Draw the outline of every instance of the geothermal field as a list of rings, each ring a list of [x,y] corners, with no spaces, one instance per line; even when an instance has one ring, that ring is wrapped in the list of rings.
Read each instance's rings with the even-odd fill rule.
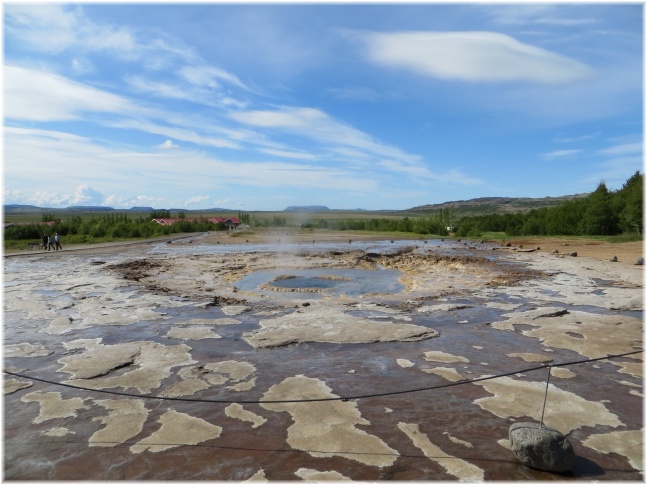
[[[557,252],[494,243],[441,240],[387,240],[275,231],[260,240],[213,233],[145,243],[5,254],[4,287],[4,478],[8,480],[234,480],[238,481],[337,480],[643,480],[643,265],[576,256],[561,246]],[[542,423],[566,435],[577,455],[571,471],[559,474],[522,465],[510,448],[508,429],[515,422]]]

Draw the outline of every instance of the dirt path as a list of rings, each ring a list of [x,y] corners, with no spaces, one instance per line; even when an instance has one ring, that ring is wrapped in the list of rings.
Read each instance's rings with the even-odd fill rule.
[[[628,265],[634,265],[637,259],[644,257],[644,245],[642,241],[629,242],[623,243],[611,243],[603,241],[582,239],[542,238],[513,238],[509,240],[512,247],[524,246],[522,249],[528,249],[539,248],[540,252],[552,253],[556,250],[561,254],[567,254],[575,251],[579,257],[586,257],[604,261],[610,261],[615,255],[618,259],[617,263]]]

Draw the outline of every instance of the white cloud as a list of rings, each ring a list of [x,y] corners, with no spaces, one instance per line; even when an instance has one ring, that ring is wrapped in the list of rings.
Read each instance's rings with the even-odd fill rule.
[[[267,145],[271,143],[254,133],[218,126],[214,119],[203,120],[198,116],[187,117],[168,111],[152,109],[133,102],[127,98],[72,81],[64,77],[46,72],[15,66],[5,66],[5,117],[9,120],[38,122],[44,121],[79,120],[98,123],[104,126],[146,132],[209,147],[226,148],[241,148],[236,139],[244,139]],[[208,132],[203,134],[186,127],[194,126]],[[155,119],[163,120],[164,124],[157,123]],[[222,135],[217,137],[216,131]]]
[[[149,79],[146,79],[141,76],[126,76],[124,80],[129,86],[138,92],[153,94],[158,97],[178,99],[193,100],[195,99],[194,93],[183,88],[183,87]]]
[[[156,146],[155,148],[166,150],[172,149],[179,148],[179,146],[175,144],[169,139],[166,140],[166,141],[161,144]]]
[[[68,198],[68,205],[100,205],[104,200],[104,195],[97,190],[87,185],[80,185],[77,189],[73,195]]]
[[[210,199],[210,197],[206,195],[202,195],[200,196],[194,196],[185,201],[184,205],[186,206],[193,205],[197,205],[202,204]]]
[[[124,81],[134,90],[139,93],[145,93],[153,96],[157,98],[166,98],[184,100],[203,105],[217,107],[222,106],[243,108],[248,104],[222,92],[217,92],[212,88],[206,88],[200,85],[181,83],[175,84],[168,82],[164,82],[144,77],[140,75],[129,75],[124,77]]]
[[[567,149],[563,150],[558,150],[546,153],[540,154],[540,158],[547,160],[553,160],[559,158],[571,157],[580,153],[583,150],[577,149]]]
[[[469,186],[476,185],[482,185],[484,181],[474,177],[468,176],[457,170],[453,169],[446,172],[438,172],[430,170],[425,167],[407,167],[392,161],[381,161],[379,164],[380,167],[390,172],[405,174],[411,177],[411,180],[420,181],[434,181],[444,184],[465,185]]]
[[[192,84],[200,86],[205,86],[211,88],[220,88],[220,81],[246,89],[248,89],[240,80],[237,76],[218,68],[211,66],[202,66],[198,67],[192,65],[183,67],[179,72],[180,76],[187,81]]]
[[[20,37],[21,41],[37,49],[55,53],[71,48],[80,49],[84,51],[111,50],[127,57],[137,56],[137,43],[133,36],[127,29],[94,23],[85,18],[83,11],[80,7],[65,7],[61,5],[50,4],[34,5],[22,4],[5,5],[6,25],[7,31]]]
[[[528,25],[533,24],[542,25],[565,26],[587,25],[598,22],[598,19],[578,16],[569,16],[563,5],[552,5],[528,3],[524,4],[490,5],[480,5],[475,8],[488,14],[497,23],[505,25]]]
[[[132,112],[137,108],[127,99],[70,80],[54,74],[15,66],[4,66],[4,87],[5,115],[6,119],[32,121],[52,121],[78,119],[83,113],[91,112],[116,113]]]
[[[556,137],[553,141],[560,143],[575,143],[589,140],[598,137],[602,132],[598,130],[597,132],[593,133],[586,134],[575,137],[568,137],[562,136]]]
[[[269,149],[261,149],[260,151],[267,154],[282,158],[298,159],[307,160],[316,160],[322,157],[313,154],[302,152],[283,150],[273,149],[267,148]]]
[[[630,156],[626,157],[614,157],[598,164],[582,179],[582,183],[586,184],[593,187],[601,181],[604,181],[610,190],[615,190],[620,189],[625,182],[637,171],[644,171],[642,156]]]
[[[41,207],[60,208],[84,205],[90,206],[105,205],[105,197],[97,190],[87,185],[80,185],[71,193],[60,193],[46,190],[27,193],[25,191],[13,190],[4,193],[4,204],[14,203],[34,205]]]
[[[71,63],[72,71],[77,75],[83,75],[95,72],[96,69],[92,62],[87,59],[83,58],[72,58]]]
[[[102,52],[114,55],[120,60],[129,62],[138,61],[150,69],[158,69],[178,60],[193,61],[196,57],[192,50],[181,46],[178,42],[171,44],[160,38],[147,39],[126,27],[94,22],[87,18],[82,7],[51,4],[14,4],[5,6],[5,26],[8,33],[20,39],[23,45],[38,51],[57,53],[73,49],[75,53]]]
[[[357,191],[372,192],[380,190],[378,181],[366,173],[342,168],[322,167],[297,163],[254,161],[227,161],[201,153],[180,149],[147,153],[98,145],[90,139],[58,132],[10,127],[5,127],[5,157],[12,162],[5,170],[5,188],[8,193],[39,193],[48,200],[63,200],[67,203],[89,197],[90,191],[77,193],[71,188],[81,185],[101,186],[101,192],[111,194],[101,205],[123,206],[134,205],[152,205],[134,201],[125,194],[139,192],[144,186],[157,207],[170,206],[170,197],[178,205],[194,195],[183,196],[179,194],[208,193],[215,190],[235,190],[238,194],[245,190],[314,189],[333,187],[339,191]],[[50,187],[56,187],[58,192],[76,193],[77,197],[47,194]],[[33,201],[33,195],[24,199]]]
[[[623,156],[637,154],[642,154],[643,146],[642,142],[638,143],[632,143],[620,144],[601,150],[597,153],[604,155],[619,156]]]
[[[239,148],[238,144],[226,138],[200,134],[193,130],[175,127],[176,126],[165,126],[154,122],[141,119],[130,119],[128,120],[122,120],[108,121],[104,122],[105,125],[124,129],[135,129],[143,132],[170,137],[174,139],[194,143],[200,145],[221,148]]]
[[[318,109],[303,107],[287,107],[277,110],[254,110],[235,112],[230,115],[233,119],[247,125],[274,130],[285,133],[296,134],[337,150],[341,147],[350,147],[381,158],[389,158],[406,165],[412,164],[416,165],[422,163],[422,157],[404,152],[397,148],[383,144],[375,140],[367,134],[348,125],[338,121]]]
[[[591,76],[592,69],[580,62],[562,55],[518,41],[508,35],[492,32],[430,32],[411,31],[390,33],[366,32],[358,34],[368,47],[368,59],[377,64],[392,68],[399,68],[412,71],[420,75],[449,80],[458,80],[472,82],[513,82],[517,81],[544,84],[558,84],[579,81]]]
[[[111,195],[104,198],[103,205],[115,208],[147,207],[159,208],[168,207],[168,201],[160,197],[153,197],[141,195],[134,196]]]

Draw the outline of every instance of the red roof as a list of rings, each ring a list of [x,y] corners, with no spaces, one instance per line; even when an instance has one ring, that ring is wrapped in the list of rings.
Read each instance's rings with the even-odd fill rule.
[[[236,225],[240,225],[240,221],[238,218],[234,217],[217,217],[215,218],[209,218],[208,221],[215,223],[225,223],[228,221]]]

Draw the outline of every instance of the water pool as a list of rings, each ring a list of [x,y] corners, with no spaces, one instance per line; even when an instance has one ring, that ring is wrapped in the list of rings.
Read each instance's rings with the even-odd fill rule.
[[[402,275],[401,271],[383,269],[373,270],[347,269],[343,268],[287,269],[274,268],[276,269],[261,270],[248,274],[236,283],[237,290],[250,291],[268,296],[275,296],[281,292],[290,292],[292,296],[297,297],[301,296],[311,298],[315,295],[325,295],[338,296],[342,295],[357,296],[379,293],[393,294],[401,292],[404,288],[399,279]]]

